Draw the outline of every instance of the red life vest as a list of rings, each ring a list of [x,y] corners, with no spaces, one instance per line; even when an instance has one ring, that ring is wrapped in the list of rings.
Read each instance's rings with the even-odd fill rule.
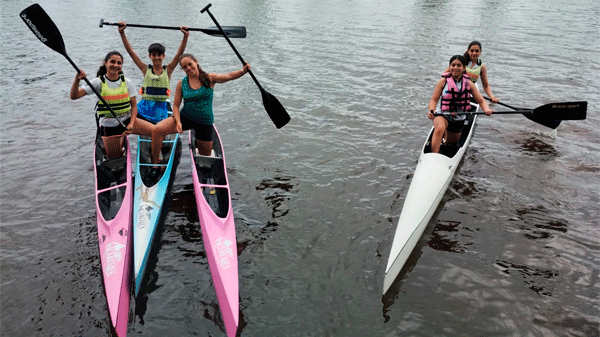
[[[467,74],[463,74],[461,81],[462,82],[461,89],[462,90],[458,90],[456,83],[450,73],[445,73],[441,75],[446,79],[447,92],[441,98],[441,110],[451,112],[464,111],[468,111],[471,109],[470,102],[470,91],[469,78]]]

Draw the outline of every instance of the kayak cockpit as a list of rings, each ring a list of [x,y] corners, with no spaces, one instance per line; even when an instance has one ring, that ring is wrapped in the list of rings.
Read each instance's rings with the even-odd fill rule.
[[[210,156],[204,156],[196,154],[195,137],[194,130],[191,130],[193,140],[190,145],[194,154],[194,163],[198,176],[198,181],[202,189],[202,193],[207,203],[210,207],[214,214],[221,218],[227,217],[229,210],[229,191],[221,145],[217,136],[216,132],[213,132],[213,149]]]

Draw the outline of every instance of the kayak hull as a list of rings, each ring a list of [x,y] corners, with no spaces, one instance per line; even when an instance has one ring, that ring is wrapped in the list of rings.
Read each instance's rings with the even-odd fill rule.
[[[112,325],[118,336],[126,336],[129,312],[130,290],[131,283],[132,221],[132,167],[128,139],[124,137],[124,155],[113,159],[107,159],[102,138],[98,134],[94,153],[96,184],[96,205],[99,247],[104,287]]]
[[[383,293],[387,292],[401,271],[418,242],[437,209],[461,161],[473,134],[477,115],[469,115],[461,136],[458,149],[454,148],[446,153],[431,153],[430,146],[433,128],[429,131],[429,135],[422,149],[420,157],[407,193],[395,233],[384,278]]]
[[[138,149],[136,159],[136,171],[134,187],[133,222],[134,258],[135,297],[140,294],[146,271],[151,250],[164,207],[164,203],[171,188],[175,169],[174,165],[176,149],[180,134],[172,134],[165,137],[161,151],[161,164],[151,164],[151,137],[138,136]],[[159,176],[153,179],[150,171],[155,168],[159,168]]]
[[[231,203],[230,190],[226,172],[225,158],[223,152],[219,135],[215,127],[213,133],[213,154],[209,156],[202,156],[195,154],[195,145],[194,130],[190,131],[190,151],[194,189],[203,240],[209,266],[226,332],[228,336],[232,337],[236,335],[239,322],[239,293],[237,247],[235,227]]]

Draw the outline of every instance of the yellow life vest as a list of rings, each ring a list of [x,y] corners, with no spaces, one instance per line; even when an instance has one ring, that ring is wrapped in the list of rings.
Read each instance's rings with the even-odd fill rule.
[[[108,87],[105,76],[100,76],[101,84],[101,90],[100,94],[109,105],[117,116],[125,115],[131,111],[130,96],[127,88],[127,84],[122,73],[120,76],[121,83],[119,87],[115,89],[112,89]],[[98,102],[97,111],[99,117],[114,117],[107,106],[101,101]]]
[[[143,83],[140,89],[140,93],[143,100],[160,101],[166,101],[170,94],[170,84],[167,70],[167,66],[163,66],[163,72],[159,75],[155,75],[153,70],[152,65],[148,65],[147,70],[145,74]]]

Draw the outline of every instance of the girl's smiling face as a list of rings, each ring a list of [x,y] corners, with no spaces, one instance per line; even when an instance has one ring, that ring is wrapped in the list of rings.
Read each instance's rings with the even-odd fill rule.
[[[458,59],[454,59],[450,64],[450,72],[452,76],[456,79],[461,78],[459,77],[463,75],[464,69],[465,69],[463,63]]]
[[[195,76],[199,75],[198,67],[198,63],[194,61],[191,57],[185,57],[180,60],[180,65],[185,72],[188,76]]]
[[[154,65],[161,66],[164,60],[165,56],[165,54],[157,52],[153,52],[149,54],[149,57]]]
[[[469,56],[471,61],[476,61],[479,57],[481,53],[481,49],[478,45],[474,44],[476,45],[472,45],[467,52]]]
[[[122,69],[123,60],[122,59],[119,55],[112,55],[105,63],[105,64],[107,71],[107,76],[112,79],[119,76],[120,73]]]

